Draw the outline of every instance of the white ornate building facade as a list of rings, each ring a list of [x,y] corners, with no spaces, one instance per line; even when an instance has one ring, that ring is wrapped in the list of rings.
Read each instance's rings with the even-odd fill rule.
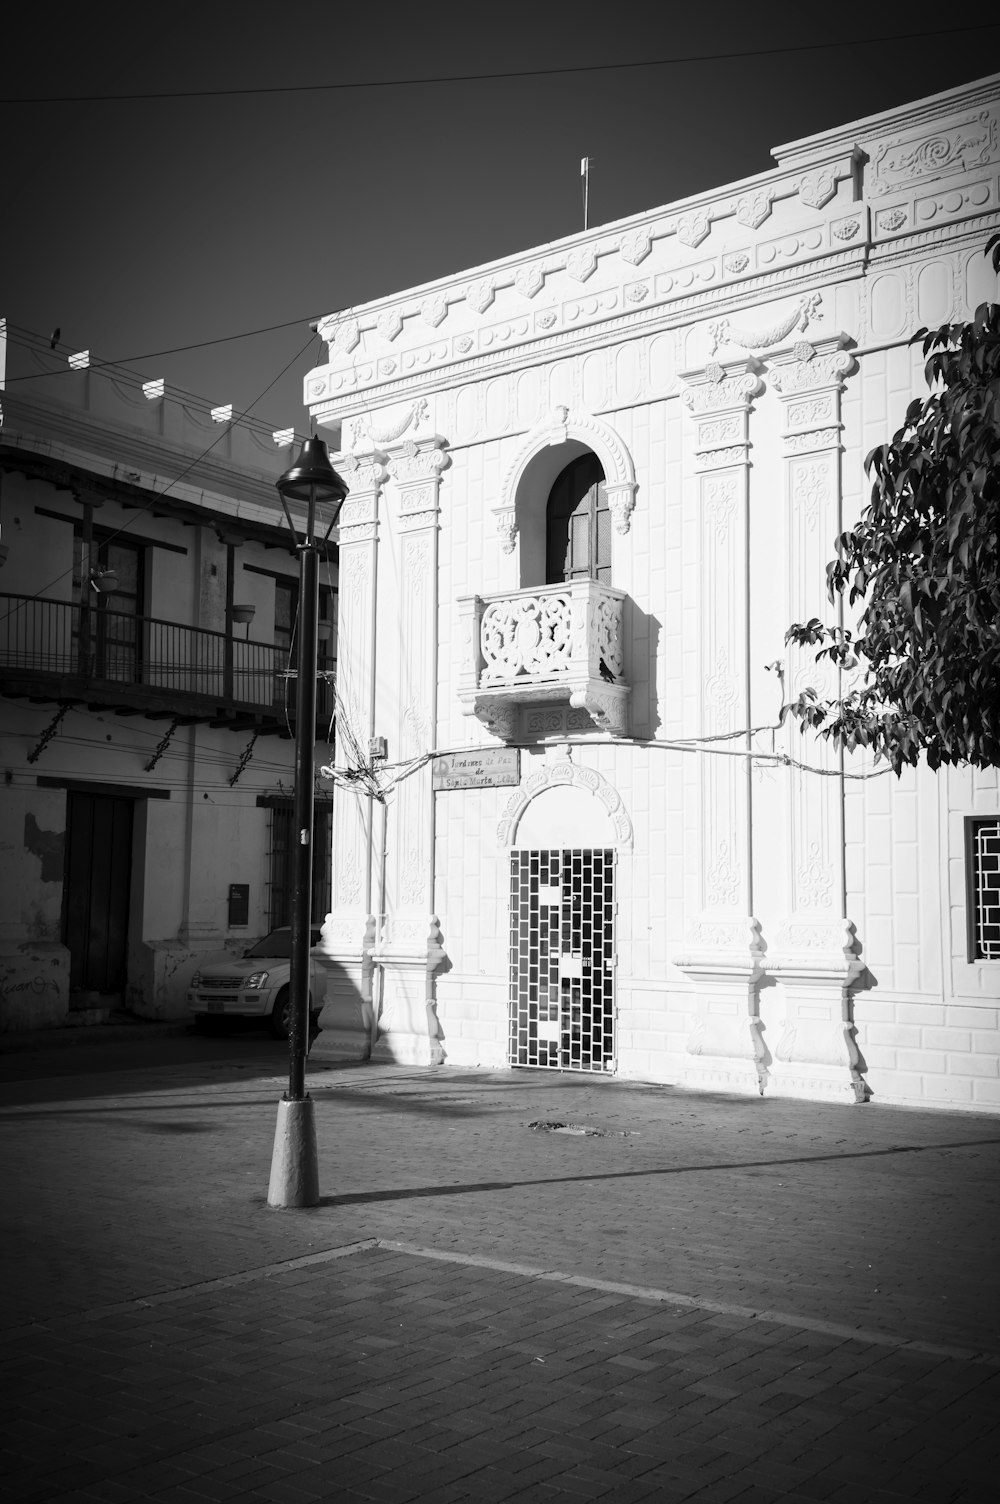
[[[999,790],[996,772],[893,775],[777,724],[780,704],[809,684],[832,690],[808,655],[783,645],[788,623],[828,614],[824,565],[868,496],[862,457],[891,434],[924,384],[916,328],[964,317],[999,293],[983,247],[1000,220],[1000,75],[774,150],[775,166],[757,177],[383,300],[321,324],[330,359],[306,378],[306,400],[351,491],[341,516],[340,697],[332,909],[323,934],[331,972],[316,1053],[455,1065],[592,1071],[727,1091],[1000,1110]],[[363,768],[371,738],[385,738],[388,760]]]

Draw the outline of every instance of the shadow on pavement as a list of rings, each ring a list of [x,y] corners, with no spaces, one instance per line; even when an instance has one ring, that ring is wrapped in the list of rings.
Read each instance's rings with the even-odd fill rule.
[[[545,1186],[604,1181],[619,1181],[687,1174],[758,1169],[779,1169],[799,1165],[834,1163],[846,1160],[865,1160],[905,1154],[915,1154],[1000,1144],[1000,1138],[927,1145],[907,1145],[823,1155],[799,1156],[765,1160],[754,1160],[661,1167],[639,1170],[618,1170],[588,1174],[505,1181],[419,1187],[394,1190],[358,1192],[320,1198],[320,1205],[332,1207],[427,1197],[459,1195]]]

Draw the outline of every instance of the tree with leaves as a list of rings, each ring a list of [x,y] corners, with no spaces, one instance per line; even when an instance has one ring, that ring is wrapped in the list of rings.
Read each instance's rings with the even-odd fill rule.
[[[911,402],[901,429],[867,456],[864,469],[873,482],[870,501],[857,525],[836,539],[837,558],[827,566],[828,597],[866,603],[855,630],[824,626],[818,618],[789,627],[785,641],[818,648],[815,656],[859,674],[859,683],[839,698],[823,701],[810,689],[782,710],[847,750],[864,747],[899,773],[924,755],[931,770],[948,763],[1000,767],[1000,304],[982,304],[970,322],[919,330],[911,343],[922,342],[929,396]],[[1000,271],[999,234],[986,247],[995,271]]]

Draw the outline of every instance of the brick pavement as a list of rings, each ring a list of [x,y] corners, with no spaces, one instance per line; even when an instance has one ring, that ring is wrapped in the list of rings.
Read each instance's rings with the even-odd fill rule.
[[[194,1064],[6,1084],[0,1128],[9,1189],[0,1223],[11,1429],[2,1462],[0,1495],[37,1501],[259,1499],[845,1499],[983,1499],[998,1463],[997,1170],[1000,1122],[987,1118],[703,1097],[661,1088],[556,1076],[371,1068],[315,1073],[323,1205],[308,1213],[270,1213],[263,1204],[280,1078],[261,1080],[259,1067]],[[536,1132],[526,1125],[539,1119],[596,1127],[604,1136]]]

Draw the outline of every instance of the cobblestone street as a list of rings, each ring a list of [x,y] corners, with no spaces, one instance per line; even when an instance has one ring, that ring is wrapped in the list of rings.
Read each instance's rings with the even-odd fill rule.
[[[997,1296],[1000,1124],[990,1118],[744,1099],[539,1072],[477,1073],[379,1066],[313,1071],[323,1204],[311,1212],[272,1212],[263,1204],[284,1058],[268,1045],[163,1039],[131,1045],[126,1061],[89,1049],[2,1058],[4,1350],[6,1386],[2,1497],[40,1501],[410,1499],[982,1500],[1000,1464],[1000,1306]]]

